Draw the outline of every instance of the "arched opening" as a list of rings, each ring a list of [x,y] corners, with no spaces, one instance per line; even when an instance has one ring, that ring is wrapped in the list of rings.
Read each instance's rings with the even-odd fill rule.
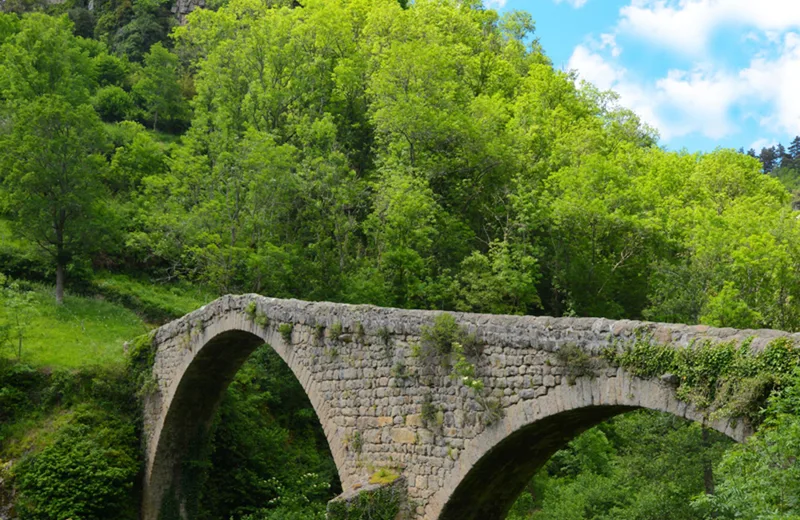
[[[264,344],[256,349],[245,362],[227,389],[209,431],[206,448],[193,467],[203,481],[200,485],[198,512],[190,516],[199,520],[238,519],[251,514],[257,517],[280,518],[289,513],[305,518],[314,518],[320,515],[329,500],[341,493],[341,485],[336,467],[319,420],[308,397],[300,383],[286,364],[269,345]]]
[[[564,449],[588,430],[598,425],[611,423],[640,415],[647,421],[647,417],[654,417],[678,424],[692,422],[668,413],[623,406],[596,406],[570,410],[549,416],[517,430],[495,446],[476,462],[473,468],[456,488],[442,510],[439,520],[454,520],[501,519],[527,520],[538,516],[522,514],[526,511],[533,513],[542,503],[542,497],[529,497],[528,508],[516,502],[523,493],[536,494],[536,480],[547,477],[540,474],[555,454],[565,454]],[[728,438],[721,433],[698,427],[699,423],[692,423],[698,426],[696,433],[713,442],[718,442],[721,437]],[[540,515],[541,518],[566,517],[563,508],[554,516]],[[651,518],[671,518],[669,515]],[[597,435],[597,430],[592,430],[591,435]],[[508,516],[513,507],[514,515]]]
[[[185,362],[175,362],[176,382],[174,387],[159,398],[163,401],[164,416],[155,426],[150,438],[153,445],[149,475],[145,482],[145,499],[142,516],[146,520],[164,519],[211,518],[222,510],[231,513],[231,500],[237,496],[211,496],[215,483],[225,483],[214,472],[211,462],[229,457],[230,463],[252,456],[257,447],[247,441],[241,446],[232,446],[231,427],[241,429],[251,425],[234,423],[239,419],[246,421],[254,417],[238,417],[231,422],[232,415],[243,411],[235,402],[254,397],[253,392],[273,378],[281,381],[284,386],[281,390],[288,393],[301,410],[307,433],[311,433],[315,448],[323,451],[328,458],[332,459],[324,431],[317,413],[319,403],[313,403],[301,384],[302,374],[297,374],[286,360],[286,348],[278,338],[276,351],[265,344],[265,340],[275,339],[232,327],[193,347],[190,343],[185,349],[197,349]],[[267,487],[280,488],[282,483],[270,483],[270,475],[258,475],[254,473],[248,476],[260,480],[252,483],[254,489]],[[335,464],[331,462],[328,467],[333,485],[331,493],[337,493],[338,477]],[[235,380],[242,367],[248,375],[260,378],[258,386],[245,379]],[[251,503],[244,506],[237,514],[256,508]],[[251,431],[250,441],[257,441],[258,435]],[[235,453],[240,447],[252,453]],[[292,442],[290,432],[284,441]],[[240,482],[232,485],[246,486],[247,482]],[[280,439],[273,439],[278,447]],[[231,396],[230,390],[240,395]]]

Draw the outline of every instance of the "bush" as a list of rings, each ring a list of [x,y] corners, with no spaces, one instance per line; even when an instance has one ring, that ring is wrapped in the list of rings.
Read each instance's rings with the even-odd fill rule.
[[[115,122],[123,120],[129,115],[134,106],[133,100],[129,93],[117,86],[113,85],[109,85],[98,90],[93,99],[93,106],[103,120],[107,122]]]
[[[436,352],[443,355],[449,354],[453,349],[453,344],[460,340],[462,332],[455,319],[451,314],[443,313],[436,317],[433,326],[422,326],[421,339],[423,346]]]
[[[138,514],[138,501],[132,491],[139,469],[137,438],[131,421],[112,416],[84,405],[74,413],[70,421],[56,433],[55,441],[40,452],[23,459],[13,470],[19,494],[18,509],[21,520],[80,519],[84,520],[135,519]]]

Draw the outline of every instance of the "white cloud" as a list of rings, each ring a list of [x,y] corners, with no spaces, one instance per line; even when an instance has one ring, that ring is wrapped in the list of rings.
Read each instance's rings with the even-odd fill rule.
[[[487,8],[494,9],[500,9],[505,6],[507,0],[486,0],[485,4]]]
[[[623,7],[620,11],[619,31],[689,54],[702,53],[707,47],[712,34],[719,26],[737,24],[749,26],[773,35],[800,26],[800,0],[632,0],[631,5]]]
[[[796,93],[800,80],[800,0],[631,0],[631,4],[621,9],[619,22],[614,30],[575,48],[569,62],[569,68],[577,70],[580,77],[595,84],[598,88],[616,90],[620,95],[620,103],[638,113],[642,119],[658,129],[665,140],[697,132],[713,140],[735,134],[747,120],[755,120],[767,135],[781,132],[790,135],[800,135],[800,96]],[[650,42],[693,57],[692,64],[684,70],[672,69],[655,78],[641,79],[621,63],[622,49],[617,39],[623,35]],[[709,60],[706,51],[714,31],[723,26],[741,27],[742,41],[757,46],[747,66],[735,68]],[[733,108],[739,109],[735,121]]]
[[[800,135],[800,97],[797,93],[800,82],[800,33],[789,32],[784,37],[778,58],[770,60],[762,56],[758,56],[752,60],[750,66],[741,73],[743,78],[751,88],[751,95],[763,102],[771,104],[774,108],[773,114],[762,119],[762,126],[768,126],[791,135]]]
[[[762,148],[765,148],[777,146],[778,143],[774,140],[762,138],[751,143],[748,149],[752,149],[756,151],[756,154],[760,152]]]
[[[609,48],[613,57],[619,57],[622,51],[621,47],[617,44],[616,39],[616,35],[612,33],[605,33],[600,35],[601,48]]]
[[[598,88],[615,90],[620,96],[620,103],[636,112],[646,122],[659,130],[665,140],[697,132],[716,140],[734,132],[738,129],[729,115],[730,109],[749,92],[750,85],[740,77],[717,72],[710,67],[699,67],[691,71],[671,70],[665,77],[649,82],[638,80],[625,68],[608,60],[582,44],[574,50],[568,67],[577,71],[580,78],[595,84]]]
[[[574,8],[579,8],[585,5],[588,1],[589,0],[555,0],[556,3],[560,3],[565,2],[572,6]]]

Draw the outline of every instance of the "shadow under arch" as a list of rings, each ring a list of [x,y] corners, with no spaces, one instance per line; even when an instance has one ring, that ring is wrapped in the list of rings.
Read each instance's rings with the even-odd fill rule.
[[[173,375],[173,384],[145,397],[145,413],[158,417],[158,422],[146,433],[147,444],[141,520],[158,520],[165,517],[184,519],[188,517],[189,503],[196,498],[191,496],[190,476],[183,474],[183,463],[192,453],[192,449],[204,441],[226,391],[238,371],[257,348],[265,344],[270,345],[292,372],[304,390],[321,424],[339,474],[344,453],[338,448],[337,433],[328,427],[328,407],[320,398],[313,380],[303,367],[293,361],[293,351],[273,328],[259,327],[240,313],[232,313],[214,321],[195,338],[189,333],[189,345],[177,348],[192,349],[192,355],[182,355],[161,360],[161,371],[166,366]],[[163,349],[165,357],[170,349]],[[161,350],[156,353],[157,362]]]
[[[674,389],[665,384],[631,376],[620,368],[615,376],[604,381],[596,378],[580,377],[573,386],[561,385],[554,388],[546,395],[530,401],[521,402],[508,409],[503,419],[467,443],[455,467],[438,492],[430,499],[424,518],[432,520],[503,520],[514,502],[534,475],[554,453],[583,432],[615,416],[638,409],[648,409],[672,414],[681,418],[701,423],[741,443],[751,432],[749,426],[741,421],[719,420],[709,421],[691,405],[676,399]]]

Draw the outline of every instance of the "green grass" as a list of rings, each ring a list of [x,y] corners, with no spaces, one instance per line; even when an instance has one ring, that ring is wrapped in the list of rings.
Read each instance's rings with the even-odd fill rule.
[[[195,310],[216,298],[216,295],[200,286],[185,283],[175,284],[157,284],[144,282],[124,275],[101,273],[94,278],[93,285],[97,291],[108,299],[114,301],[134,310],[145,318],[149,322],[159,324],[175,319]]]
[[[75,368],[90,365],[104,365],[120,363],[124,358],[123,344],[150,329],[136,313],[117,304],[97,298],[89,298],[67,295],[62,306],[56,305],[52,288],[40,287],[35,289],[34,308],[23,344],[22,360],[37,366]],[[15,352],[6,347],[1,352],[6,357],[15,356]]]

